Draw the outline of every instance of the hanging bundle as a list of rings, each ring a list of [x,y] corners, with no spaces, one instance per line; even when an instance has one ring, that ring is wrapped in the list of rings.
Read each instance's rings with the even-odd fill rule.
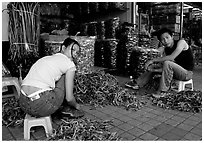
[[[19,63],[23,63],[25,65],[32,65],[34,61],[38,56],[38,47],[39,27],[39,7],[38,3],[30,2],[13,2],[8,4],[8,8],[9,12],[8,11],[9,17],[9,25],[8,29],[9,33],[10,48],[9,50],[10,60],[14,62],[15,65],[19,65]]]

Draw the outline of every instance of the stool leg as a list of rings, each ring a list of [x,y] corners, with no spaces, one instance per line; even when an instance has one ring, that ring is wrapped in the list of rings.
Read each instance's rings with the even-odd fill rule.
[[[28,126],[28,122],[25,118],[24,123],[24,140],[29,140],[30,138],[30,127]]]
[[[192,81],[191,86],[191,91],[195,90],[194,89],[193,86],[194,88],[193,83]]]
[[[180,81],[179,80],[178,91],[179,92],[183,90],[184,90],[184,86],[186,85],[182,85],[184,84]]]
[[[46,124],[47,128],[47,132],[50,136],[53,132],[51,131],[53,131],[52,126],[51,117],[46,117]]]
[[[17,100],[20,96],[20,88],[18,84],[16,82],[15,84],[16,90],[18,95],[17,96]]]

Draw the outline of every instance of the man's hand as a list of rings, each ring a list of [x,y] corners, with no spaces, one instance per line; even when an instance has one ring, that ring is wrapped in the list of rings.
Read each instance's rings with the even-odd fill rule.
[[[151,60],[147,62],[146,61],[145,67],[146,71],[148,69],[149,65],[153,64],[153,61]]]

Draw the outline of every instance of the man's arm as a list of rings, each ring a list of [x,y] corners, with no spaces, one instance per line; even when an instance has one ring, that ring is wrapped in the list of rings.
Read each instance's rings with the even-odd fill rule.
[[[188,45],[185,40],[180,40],[177,44],[177,48],[173,51],[171,55],[164,56],[159,58],[156,58],[147,62],[145,66],[146,70],[147,69],[149,65],[155,62],[163,62],[167,60],[171,61],[175,61],[173,60],[181,53],[183,49],[185,49]]]

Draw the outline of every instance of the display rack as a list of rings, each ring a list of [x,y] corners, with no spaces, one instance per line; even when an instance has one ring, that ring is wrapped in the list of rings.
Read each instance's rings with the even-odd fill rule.
[[[157,30],[164,27],[171,29],[174,33],[174,37],[175,39],[179,39],[182,35],[182,8],[182,4],[178,2],[163,2],[159,3],[154,3],[151,8],[151,14],[152,12],[151,19],[152,25],[153,25],[155,30]]]
[[[57,29],[61,29],[66,28],[69,32],[69,34],[74,35],[81,28],[82,24],[85,24],[90,22],[99,21],[100,18],[105,16],[106,17],[111,15],[109,14],[120,12],[125,12],[128,10],[127,5],[125,2],[66,2],[68,3],[60,2],[51,2],[49,3],[40,3],[41,9],[40,13],[41,17],[41,33],[45,32],[49,33],[53,30]]]

